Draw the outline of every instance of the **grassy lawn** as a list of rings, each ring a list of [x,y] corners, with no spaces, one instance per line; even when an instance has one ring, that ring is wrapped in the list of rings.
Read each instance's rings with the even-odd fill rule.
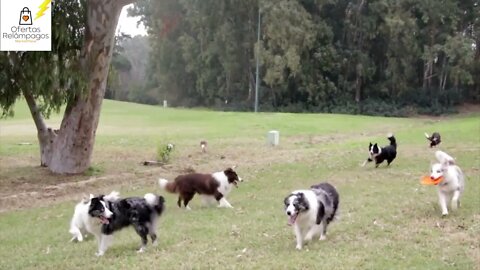
[[[18,102],[14,119],[0,119],[0,269],[298,269],[480,269],[480,144],[479,139],[480,115],[476,114],[441,118],[418,118],[412,119],[316,114],[235,113],[163,108],[105,100],[98,130],[92,167],[88,174],[76,176],[57,176],[38,166],[39,159],[35,128],[24,103]],[[141,241],[131,227],[118,233],[112,246],[102,258],[95,257],[97,245],[93,239],[80,243],[69,243],[68,227],[74,206],[83,193],[106,193],[113,189],[119,190],[123,196],[142,196],[147,192],[162,193],[155,182],[158,177],[172,178],[188,169],[204,172],[218,171],[235,164],[239,165],[238,173],[246,181],[228,197],[234,209],[204,208],[196,197],[191,204],[192,211],[177,209],[175,195],[165,194],[167,209],[159,224],[159,246],[149,247],[144,255],[135,253]],[[326,242],[311,242],[301,251],[295,250],[295,238],[283,210],[283,198],[295,189],[304,188],[322,181],[328,181],[336,186],[340,194],[340,216],[329,228]],[[442,219],[435,187],[419,185],[420,176],[428,174],[433,151],[422,134],[426,132],[441,132],[443,141],[439,148],[455,157],[467,176],[466,189],[460,210]],[[360,167],[366,156],[369,141],[387,144],[387,132],[394,132],[399,144],[397,158],[388,169],[384,163],[376,170],[372,164]],[[157,144],[171,142],[177,146],[170,165],[162,167],[143,167],[141,161],[155,158]],[[266,145],[266,132],[272,129],[280,130],[280,146],[273,148]],[[205,155],[200,152],[199,141],[207,139],[210,147]],[[47,122],[57,128],[62,117],[54,114]]]

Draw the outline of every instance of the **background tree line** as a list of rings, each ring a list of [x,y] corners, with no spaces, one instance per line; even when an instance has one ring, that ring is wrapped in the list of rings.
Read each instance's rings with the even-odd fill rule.
[[[255,60],[257,48],[261,58],[260,81],[260,108],[264,111],[300,111],[401,115],[417,112],[428,113],[442,113],[463,102],[478,102],[480,97],[480,9],[478,0],[455,1],[451,0],[223,0],[164,0],[160,1],[142,0],[129,12],[133,15],[141,15],[149,33],[150,50],[144,81],[136,89],[136,102],[157,103],[164,99],[177,106],[203,106],[237,110],[252,110],[255,82]],[[261,42],[257,43],[258,8],[261,12]]]

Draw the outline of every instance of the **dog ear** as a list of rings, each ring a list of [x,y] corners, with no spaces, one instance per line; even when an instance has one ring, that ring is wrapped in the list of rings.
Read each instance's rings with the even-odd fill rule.
[[[291,195],[291,194],[287,196],[284,198],[284,205],[287,206],[289,202],[288,201],[288,200]]]
[[[89,199],[91,199],[95,197],[93,196],[95,195],[91,194],[89,195]]]

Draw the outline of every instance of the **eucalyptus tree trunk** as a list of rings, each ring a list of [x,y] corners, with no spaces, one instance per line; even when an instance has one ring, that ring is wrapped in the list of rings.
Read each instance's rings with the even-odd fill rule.
[[[121,10],[125,4],[129,4],[135,0],[87,0],[87,18],[85,32],[85,39],[80,58],[83,71],[87,80],[86,89],[74,100],[68,103],[60,128],[58,132],[47,127],[40,114],[34,98],[29,92],[23,92],[28,104],[38,132],[41,155],[41,165],[48,167],[52,172],[70,174],[82,173],[90,166],[102,102],[104,97],[108,73],[113,50],[115,32]]]

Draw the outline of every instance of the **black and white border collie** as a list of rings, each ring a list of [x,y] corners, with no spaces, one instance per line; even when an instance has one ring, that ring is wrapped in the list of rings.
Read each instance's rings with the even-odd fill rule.
[[[226,197],[234,187],[238,187],[238,183],[243,181],[234,170],[235,166],[222,171],[211,174],[192,173],[178,176],[171,182],[165,179],[158,179],[160,188],[171,193],[179,193],[177,204],[180,208],[183,200],[184,208],[190,210],[188,204],[193,198],[196,193],[201,194],[205,205],[214,201],[218,201],[218,207],[233,208],[231,204],[227,201]]]
[[[441,137],[439,133],[438,132],[434,132],[430,137],[425,131],[425,136],[430,142],[430,148],[431,148],[441,143]]]
[[[369,148],[369,157],[365,161],[362,166],[365,166],[367,162],[375,161],[375,165],[376,169],[384,160],[387,160],[387,166],[389,166],[392,161],[396,158],[397,152],[397,146],[396,139],[393,134],[389,134],[387,138],[390,142],[390,145],[383,147],[379,147],[377,143],[373,144],[370,141]]]
[[[99,247],[96,256],[103,256],[113,239],[112,234],[116,231],[128,226],[132,225],[137,233],[141,238],[142,244],[138,252],[144,252],[148,241],[147,236],[149,235],[153,245],[156,245],[156,225],[158,219],[164,211],[164,198],[148,192],[143,198],[139,197],[133,197],[121,199],[114,201],[106,200],[103,195],[91,198],[88,213],[91,218],[100,220],[101,226],[96,231],[92,232],[97,239]]]
[[[70,223],[70,227],[69,231],[73,236],[70,241],[75,241],[82,242],[84,238],[89,234],[86,233],[98,235],[101,229],[101,224],[102,224],[100,219],[94,219],[89,215],[90,201],[95,196],[91,193],[89,197],[85,196],[75,207],[73,216]],[[108,201],[112,202],[116,201],[120,199],[120,194],[116,191],[112,191],[111,193],[103,197],[104,201]]]
[[[285,209],[285,213],[289,216],[288,225],[293,226],[294,232],[296,236],[296,249],[301,250],[304,243],[310,241],[316,235],[320,235],[320,240],[326,240],[326,235],[327,227],[334,218],[338,208],[339,202],[339,195],[335,187],[328,183],[322,183],[311,186],[311,189],[305,190],[298,190],[294,191],[284,199]]]

